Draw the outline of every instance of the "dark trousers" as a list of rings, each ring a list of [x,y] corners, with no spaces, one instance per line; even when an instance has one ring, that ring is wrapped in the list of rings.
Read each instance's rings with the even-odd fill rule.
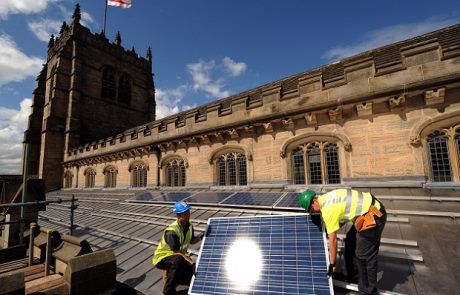
[[[191,281],[193,274],[193,266],[188,263],[182,256],[178,255],[173,255],[165,258],[159,262],[156,266],[158,268],[167,271],[167,279],[164,286],[163,294],[168,295],[173,295],[177,294],[176,287],[178,284],[189,285]]]
[[[347,280],[351,281],[356,272],[355,267],[357,268],[359,277],[358,282],[359,292],[366,294],[378,294],[377,287],[377,277],[378,263],[377,259],[381,238],[381,236],[385,226],[387,217],[385,210],[382,205],[381,211],[383,214],[381,218],[374,216],[377,226],[371,229],[365,230],[361,232],[356,232],[354,225],[348,232],[345,241],[345,260],[347,272]]]

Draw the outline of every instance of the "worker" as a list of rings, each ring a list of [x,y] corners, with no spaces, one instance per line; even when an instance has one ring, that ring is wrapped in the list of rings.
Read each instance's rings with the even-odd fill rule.
[[[387,216],[383,204],[369,192],[362,192],[350,189],[337,189],[321,195],[317,195],[315,191],[309,189],[300,194],[299,199],[299,203],[308,213],[321,213],[322,218],[325,225],[328,236],[329,252],[329,259],[328,276],[332,276],[335,271],[337,247],[337,230],[350,220],[354,225],[348,233],[345,241],[346,245],[345,255],[347,274],[347,278],[350,280],[354,274],[354,270],[353,261],[354,261],[358,271],[358,289],[361,294],[378,294],[377,288],[377,257],[382,233],[385,226]]]
[[[165,271],[167,276],[163,291],[164,295],[176,294],[176,286],[180,284],[185,285],[190,284],[194,269],[193,261],[187,256],[187,252],[189,244],[194,244],[202,240],[203,235],[196,236],[194,230],[193,226],[190,221],[190,211],[191,207],[183,201],[178,201],[173,206],[172,214],[176,214],[177,219],[168,226],[165,230],[161,240],[154,253],[153,262],[154,266]]]

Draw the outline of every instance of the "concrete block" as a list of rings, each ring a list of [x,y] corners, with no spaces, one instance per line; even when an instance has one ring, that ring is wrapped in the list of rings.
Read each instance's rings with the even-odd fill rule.
[[[116,258],[113,249],[108,249],[104,250],[98,251],[92,253],[70,258],[65,272],[64,279],[70,286],[70,294],[74,295],[87,294],[96,294],[105,290],[113,289],[115,287],[116,277]]]

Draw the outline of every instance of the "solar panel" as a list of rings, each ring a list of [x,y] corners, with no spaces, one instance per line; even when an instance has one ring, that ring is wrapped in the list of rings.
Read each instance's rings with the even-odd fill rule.
[[[173,202],[179,201],[184,199],[190,196],[191,194],[188,192],[159,192],[158,196],[155,197],[154,201],[158,201]]]
[[[150,192],[146,192],[139,195],[134,196],[128,200],[132,201],[152,201],[157,195],[154,193]]]
[[[261,206],[271,206],[281,197],[283,193],[271,193],[267,192],[267,193],[243,192],[239,192],[237,193],[221,203],[222,204],[246,205]]]
[[[234,193],[235,192],[202,192],[194,195],[190,197],[185,200],[187,203],[203,203],[216,204],[224,200],[228,197]]]
[[[332,280],[327,277],[327,268],[328,262],[324,231],[319,215],[297,214],[299,215],[242,217],[226,218],[212,218],[208,220],[208,225],[211,230],[204,240],[197,262],[196,273],[192,281],[189,294],[199,295],[208,294],[333,294]]]
[[[299,204],[298,200],[300,193],[296,192],[289,192],[291,193],[287,193],[275,206],[277,208],[301,208]]]

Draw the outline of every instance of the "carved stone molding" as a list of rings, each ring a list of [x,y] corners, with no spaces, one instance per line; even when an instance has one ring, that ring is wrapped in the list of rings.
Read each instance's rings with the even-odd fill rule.
[[[273,133],[274,129],[273,131],[273,126],[271,122],[267,122],[269,123],[263,123],[263,125],[265,132],[269,133]]]
[[[317,125],[317,118],[316,113],[309,113],[305,115],[305,118],[307,125],[313,126],[311,125]]]
[[[357,112],[359,117],[367,117],[371,115],[372,115],[373,107],[373,103],[371,102],[364,102],[356,105]]]
[[[245,128],[244,129],[247,134],[248,135],[252,137],[256,135],[256,128],[253,126],[245,126]]]
[[[429,90],[425,92],[425,101],[426,105],[431,105],[444,103],[445,99],[445,88],[441,88],[439,89]]]
[[[209,135],[203,135],[201,138],[201,139],[204,144],[208,144],[208,145],[212,144],[212,141]]]
[[[240,136],[239,131],[236,129],[231,129],[229,132],[230,137],[233,139],[238,139]]]
[[[225,139],[223,134],[221,133],[223,132],[216,132],[215,135],[215,137],[217,141],[223,141]]]
[[[296,127],[295,126],[294,122],[292,118],[286,118],[288,119],[283,119],[282,121],[283,127],[287,130],[292,130]]]
[[[399,95],[401,96],[396,96],[389,99],[389,105],[391,110],[397,110],[405,106],[405,95]]]
[[[410,144],[415,145],[419,145],[421,143],[421,139],[419,135],[414,135],[416,136],[410,136]]]
[[[328,111],[329,118],[331,122],[338,122],[342,121],[342,111],[343,111],[341,107],[336,107],[336,108],[329,110]]]

